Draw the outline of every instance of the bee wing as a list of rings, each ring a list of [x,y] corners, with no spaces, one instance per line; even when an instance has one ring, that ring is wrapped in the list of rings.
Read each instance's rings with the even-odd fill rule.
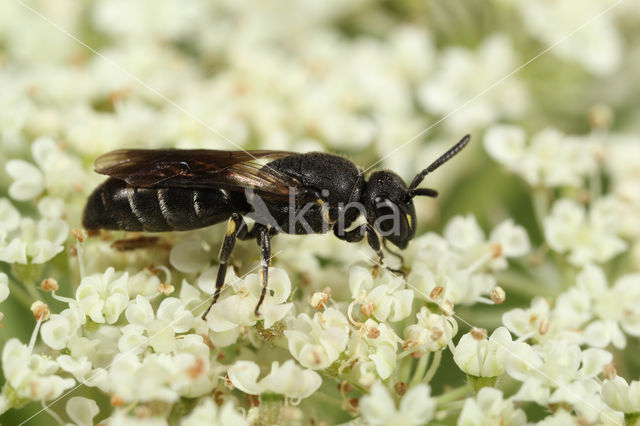
[[[265,150],[241,151],[158,149],[126,149],[109,152],[97,158],[94,164],[96,172],[121,179],[133,186],[140,187],[212,188],[218,188],[233,191],[243,191],[250,189],[267,198],[288,199],[290,187],[295,191],[303,190],[299,181],[267,165],[271,161],[289,156],[294,153],[283,151],[269,151]]]

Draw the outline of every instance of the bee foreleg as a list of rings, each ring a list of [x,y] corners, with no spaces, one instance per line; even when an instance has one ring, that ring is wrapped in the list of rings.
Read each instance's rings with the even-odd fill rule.
[[[243,219],[242,216],[236,213],[232,213],[227,226],[224,240],[221,247],[219,258],[220,262],[215,284],[215,291],[212,302],[202,315],[202,319],[205,320],[211,308],[215,304],[219,297],[224,284],[227,268],[229,258],[233,250],[238,233],[245,229],[246,233],[246,224]]]

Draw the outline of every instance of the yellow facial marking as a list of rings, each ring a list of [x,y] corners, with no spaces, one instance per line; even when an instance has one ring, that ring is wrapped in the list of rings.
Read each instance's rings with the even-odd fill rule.
[[[410,229],[411,227],[412,229],[412,219],[410,214],[406,214],[406,218]]]

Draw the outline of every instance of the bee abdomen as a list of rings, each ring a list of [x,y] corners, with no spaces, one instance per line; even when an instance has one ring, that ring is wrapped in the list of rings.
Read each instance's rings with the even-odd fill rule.
[[[83,216],[83,226],[88,229],[101,229],[158,232],[188,230],[205,227],[227,219],[235,211],[223,190],[213,189],[159,188],[141,188],[129,186],[125,181],[115,178],[109,178],[90,195]]]

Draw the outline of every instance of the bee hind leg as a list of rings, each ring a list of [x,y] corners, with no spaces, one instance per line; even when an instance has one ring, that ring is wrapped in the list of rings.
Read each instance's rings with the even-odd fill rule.
[[[221,247],[219,258],[220,262],[215,284],[215,292],[211,303],[202,315],[202,319],[205,320],[209,312],[218,299],[224,284],[228,264],[228,260],[233,250],[235,244],[236,238],[240,232],[246,232],[247,225],[241,215],[237,213],[232,213],[228,223],[223,243]]]
[[[260,245],[261,253],[260,281],[261,283],[261,294],[257,305],[256,306],[254,313],[256,317],[260,316],[259,310],[265,298],[268,287],[268,270],[271,258],[271,248],[270,241],[271,231],[265,226],[256,224],[252,230],[256,232],[258,241]]]

